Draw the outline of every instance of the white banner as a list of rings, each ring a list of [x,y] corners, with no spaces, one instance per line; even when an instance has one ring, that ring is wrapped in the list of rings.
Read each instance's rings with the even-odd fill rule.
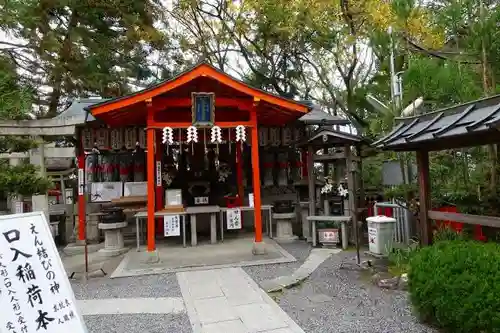
[[[168,216],[164,216],[164,235],[165,237],[174,236],[180,236],[180,215],[166,215]]]
[[[3,332],[20,332],[33,333],[37,332],[64,333],[87,333],[86,328],[77,308],[74,294],[56,248],[47,222],[42,212],[0,216],[0,305],[2,312],[0,319],[0,327]]]
[[[84,195],[84,169],[80,168],[78,170],[78,195]]]
[[[241,210],[238,208],[231,208],[233,209],[228,209],[226,213],[227,223],[227,229],[230,230],[240,229],[242,228],[241,219]]]

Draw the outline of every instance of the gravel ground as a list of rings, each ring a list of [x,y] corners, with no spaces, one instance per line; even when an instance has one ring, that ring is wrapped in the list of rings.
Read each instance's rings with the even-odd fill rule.
[[[372,284],[369,279],[370,277],[352,269],[338,269],[343,257],[352,258],[354,253],[345,252],[327,259],[301,286],[286,290],[281,294],[274,295],[273,297],[281,307],[307,333],[345,333],[349,332],[362,333],[374,332],[393,333],[435,333],[436,331],[418,322],[411,312],[406,292],[382,290]]]
[[[89,333],[176,333],[192,333],[192,331],[187,314],[177,315],[168,314],[166,315],[157,315],[145,314],[143,315],[109,315],[85,316],[84,319]]]
[[[116,298],[137,298],[160,297],[181,297],[181,291],[175,274],[163,274],[161,275],[152,275],[112,279],[106,278],[94,278],[90,279],[86,282],[79,280],[72,280],[71,282],[75,295],[76,299],[93,299]]]
[[[312,247],[304,241],[295,241],[297,242],[285,243],[280,243],[280,246],[284,248],[288,252],[298,260],[296,262],[281,264],[252,266],[242,267],[245,272],[257,282],[275,278],[284,275],[291,275],[295,270],[301,266],[308,256]]]

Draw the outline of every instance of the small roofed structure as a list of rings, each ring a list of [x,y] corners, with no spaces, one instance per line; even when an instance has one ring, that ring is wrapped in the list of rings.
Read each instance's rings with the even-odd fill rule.
[[[429,152],[447,149],[460,148],[491,144],[497,144],[500,140],[500,133],[498,129],[500,125],[500,95],[481,99],[439,110],[426,114],[405,118],[396,118],[397,124],[390,133],[373,143],[375,147],[386,150],[403,151],[416,151],[418,171],[418,180],[420,208],[420,239],[422,244],[427,245],[432,241],[432,232],[430,224],[430,219],[441,220],[452,220],[457,222],[495,226],[500,227],[500,218],[474,216],[466,214],[436,212],[431,210],[429,171]],[[492,219],[499,220],[491,223]]]
[[[337,220],[343,222],[342,225],[347,221],[351,220],[354,240],[357,250],[357,262],[360,263],[359,250],[358,213],[357,190],[357,185],[359,185],[362,199],[364,196],[362,187],[362,182],[355,182],[356,174],[359,168],[357,164],[361,160],[355,157],[351,147],[356,146],[359,155],[362,145],[368,144],[368,141],[360,136],[352,134],[325,126],[322,126],[310,134],[306,140],[297,146],[302,147],[307,146],[308,150],[307,166],[309,185],[309,197],[314,199],[315,191],[315,177],[313,173],[314,161],[321,160],[327,173],[328,173],[328,164],[344,158],[347,171],[347,186],[349,195],[348,206],[349,204],[348,216],[335,217],[331,217],[332,221]],[[312,199],[309,204],[309,215],[308,220],[313,222],[313,234],[315,231],[314,224],[318,221],[327,221],[324,217],[316,216],[316,200]],[[333,155],[329,154],[328,148],[339,147],[343,149],[341,154],[334,153]],[[324,203],[325,216],[329,216],[329,204],[327,199]],[[347,239],[342,239],[344,249],[347,244]],[[323,155],[317,155],[316,152],[321,149],[323,150]],[[343,231],[342,234],[343,238],[347,237],[347,232]],[[349,121],[346,125],[350,125]]]
[[[414,151],[423,149],[429,151],[497,143],[499,138],[499,134],[497,129],[500,124],[500,95],[490,97],[416,116],[396,119],[397,125],[390,133],[372,144],[379,148],[400,151]]]
[[[329,125],[350,125],[350,120],[342,118],[335,115],[331,115],[331,114],[324,111],[317,105],[311,105],[312,107],[311,111],[299,118],[299,122],[301,122],[306,125],[322,125],[320,126]]]

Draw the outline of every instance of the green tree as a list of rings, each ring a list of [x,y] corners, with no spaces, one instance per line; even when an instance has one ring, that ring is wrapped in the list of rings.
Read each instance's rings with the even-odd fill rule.
[[[157,68],[163,62],[155,59],[155,52],[162,50],[166,56],[170,51],[166,36],[155,27],[155,22],[161,18],[162,13],[161,6],[155,1],[129,0],[125,1],[35,0],[25,1],[5,1],[1,3],[0,27],[11,37],[19,42],[4,41],[0,43],[3,53],[9,54],[24,77],[29,77],[37,89],[36,101],[49,116],[54,116],[65,99],[93,95],[111,97],[126,94],[135,86],[140,86],[161,75],[163,68]]]
[[[31,110],[31,104],[33,100],[33,90],[28,86],[23,85],[16,71],[15,65],[10,59],[0,56],[0,120],[16,120],[25,119],[27,111]],[[8,160],[0,160],[0,197],[6,197],[9,195],[29,195],[41,193],[45,193],[50,185],[46,179],[38,176],[36,171],[36,167],[30,164],[23,164],[16,166],[10,166]],[[6,137],[0,137],[0,153],[25,152],[32,148],[36,147],[36,143],[29,138],[8,136]]]

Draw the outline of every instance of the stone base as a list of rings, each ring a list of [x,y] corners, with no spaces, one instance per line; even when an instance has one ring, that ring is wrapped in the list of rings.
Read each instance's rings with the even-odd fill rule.
[[[277,219],[276,222],[276,235],[275,240],[279,242],[280,241],[293,241],[298,239],[298,237],[294,235],[293,234],[292,220],[290,219]]]
[[[264,242],[254,242],[253,245],[252,249],[252,253],[255,255],[263,255],[267,254],[267,250],[266,245]]]
[[[113,257],[121,255],[129,251],[129,249],[124,247],[122,248],[118,248],[112,249],[114,248],[108,249],[104,248],[98,251],[99,255],[103,257]]]
[[[158,253],[156,250],[152,252],[145,252],[144,255],[143,260],[140,261],[143,262],[147,264],[155,264],[161,261]]]

